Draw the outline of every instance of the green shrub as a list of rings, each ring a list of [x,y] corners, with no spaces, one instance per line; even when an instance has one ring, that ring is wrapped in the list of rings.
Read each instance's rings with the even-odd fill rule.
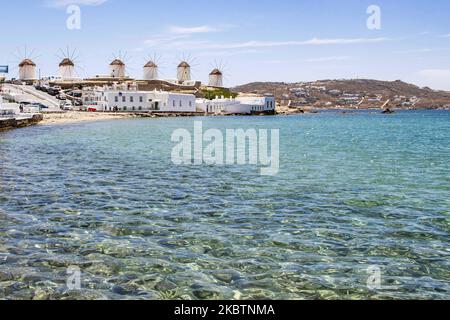
[[[237,97],[237,94],[232,92],[228,89],[224,88],[215,88],[213,89],[206,89],[202,90],[203,95],[205,99],[212,100],[216,98],[216,96],[220,97],[224,96],[226,98],[233,98]]]

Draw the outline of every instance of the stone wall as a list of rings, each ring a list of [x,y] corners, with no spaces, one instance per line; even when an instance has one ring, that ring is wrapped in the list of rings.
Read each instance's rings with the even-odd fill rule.
[[[39,114],[38,115],[34,115],[30,118],[24,119],[10,119],[0,120],[0,131],[8,130],[10,129],[27,127],[33,125],[38,124],[39,122],[43,120],[43,115]]]

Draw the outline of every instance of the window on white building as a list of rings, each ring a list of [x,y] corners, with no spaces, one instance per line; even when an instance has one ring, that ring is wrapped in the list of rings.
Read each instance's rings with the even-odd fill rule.
[[[134,97],[132,96],[130,96],[130,102],[133,103],[134,101]]]

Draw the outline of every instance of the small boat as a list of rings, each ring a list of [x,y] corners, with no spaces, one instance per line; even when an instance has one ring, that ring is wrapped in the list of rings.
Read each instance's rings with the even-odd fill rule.
[[[392,110],[388,107],[388,106],[390,102],[390,99],[386,101],[381,108],[381,109],[385,110],[381,113],[384,114],[392,114],[396,112]]]

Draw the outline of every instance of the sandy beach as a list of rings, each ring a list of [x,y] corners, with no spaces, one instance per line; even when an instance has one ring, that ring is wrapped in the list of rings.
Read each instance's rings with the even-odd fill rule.
[[[85,122],[91,122],[130,118],[135,117],[131,114],[123,113],[95,113],[85,112],[71,111],[73,112],[59,113],[52,113],[44,114],[44,119],[40,123],[40,125],[61,125],[78,123]]]
[[[44,120],[39,123],[42,125],[61,125],[78,123],[87,122],[92,122],[112,120],[121,119],[144,118],[174,117],[189,117],[203,115],[202,113],[189,113],[185,112],[183,113],[130,113],[122,112],[118,113],[108,112],[91,112],[73,111],[68,112],[54,113],[44,113],[43,116]]]

